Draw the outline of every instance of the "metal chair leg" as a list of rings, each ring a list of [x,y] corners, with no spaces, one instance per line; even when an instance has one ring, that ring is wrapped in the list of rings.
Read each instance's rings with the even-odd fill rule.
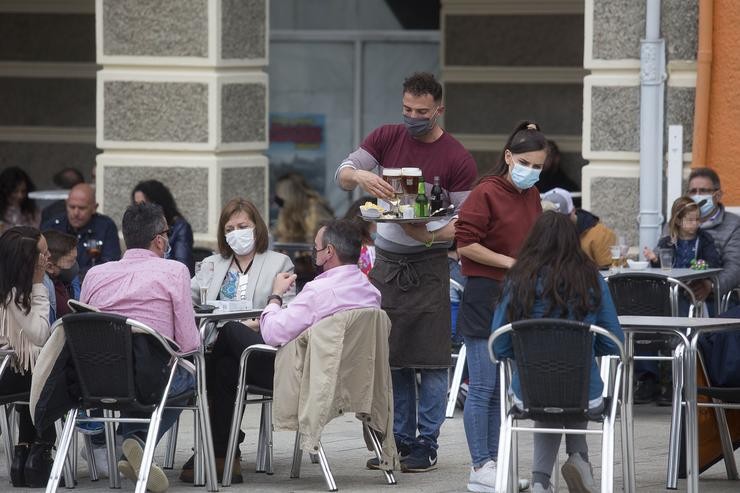
[[[321,443],[319,440],[319,447],[318,452],[319,462],[329,491],[333,492],[337,491],[337,487],[334,478],[332,474],[326,457]]]
[[[71,451],[70,456],[72,473],[73,477],[73,481],[77,482],[78,450],[78,433],[74,433],[71,446]]]
[[[106,442],[106,448],[109,473],[109,487],[115,489],[120,489],[120,479],[117,466],[117,459],[115,455],[115,426],[113,422],[105,422],[104,427]],[[103,413],[104,417],[109,418],[114,417],[114,412],[104,408]]]
[[[211,427],[206,385],[205,370],[205,360],[202,350],[194,356],[194,360],[196,368],[196,381],[197,391],[196,402],[197,406],[196,417],[196,422],[199,420],[201,424],[201,431],[200,435],[195,435],[196,447],[202,450],[205,476],[206,487],[209,492],[213,492],[218,491],[218,483]]]
[[[376,457],[380,464],[382,461],[382,445],[379,437],[377,431],[368,426],[364,421],[363,426],[371,440]],[[393,485],[397,484],[393,471],[384,470],[385,477],[388,484]]]
[[[224,470],[222,478],[222,486],[226,487],[231,485],[232,477],[232,469],[237,447],[237,442],[241,421],[242,414],[244,409],[244,401],[246,394],[245,384],[246,376],[246,360],[249,354],[245,349],[240,358],[240,366],[236,397],[234,403],[234,408],[224,464]],[[259,454],[257,460],[259,468]]]
[[[265,439],[266,443],[265,458],[265,473],[269,475],[273,475],[273,432],[272,409],[272,401],[270,400],[263,404],[266,414],[266,420]]]
[[[674,351],[674,358],[672,362],[673,393],[671,419],[669,438],[669,448],[666,484],[667,489],[677,489],[680,450],[680,435],[682,424],[683,413],[682,406],[683,397],[684,357],[685,345],[679,344]]]
[[[13,453],[13,443],[10,431],[7,414],[9,406],[3,405],[0,408],[0,431],[2,434],[3,447],[5,454],[8,474],[11,469]]]
[[[723,454],[727,477],[730,480],[738,480],[738,471],[734,456],[734,449],[724,408],[714,408],[716,418],[720,437]],[[722,401],[713,398],[713,403],[721,403]]]
[[[73,432],[69,442],[62,455],[63,459],[63,471],[65,482],[65,487],[68,489],[74,489],[75,477],[70,456],[70,447],[74,437],[74,427]],[[56,421],[54,425],[56,430],[56,433],[59,438],[63,433],[63,427],[61,419]],[[61,453],[58,448],[57,453]]]
[[[89,435],[83,435],[84,446],[87,454],[88,473],[91,481],[96,481],[99,479],[98,470],[98,466],[95,459],[93,451],[94,450],[91,438]]]
[[[168,432],[167,442],[166,443],[164,460],[162,466],[163,469],[173,469],[176,450],[178,430],[179,430],[179,417]]]
[[[265,434],[266,430],[266,426],[265,403],[262,403],[260,417],[260,423],[258,433],[256,464],[255,471],[259,473],[265,472],[266,464],[265,465],[266,460],[265,456],[266,452],[266,438]]]
[[[299,478],[300,474],[301,464],[303,452],[300,446],[300,432],[296,431],[293,456],[291,469],[290,478]]]
[[[196,445],[195,443],[194,464],[194,486],[202,486],[204,483],[204,474],[205,462],[204,451],[202,447],[201,441],[199,438],[203,434],[201,421],[198,414],[197,410],[194,410],[194,434]]]
[[[461,383],[466,361],[466,348],[464,343],[460,348],[457,356],[453,374],[452,382],[450,388],[445,417],[448,418],[453,418],[457,397]]]
[[[62,430],[59,422],[55,423],[57,430],[58,444],[57,451],[47,485],[46,490],[47,493],[55,493],[58,487],[62,472],[68,463],[67,458],[76,419],[77,409],[73,409],[69,413],[66,421]],[[70,473],[68,478],[65,472],[65,482],[69,483],[72,479]]]
[[[155,448],[157,440],[157,436],[161,420],[163,409],[163,405],[158,405],[152,414],[147,433],[147,439],[143,451],[140,469],[135,488],[135,493],[146,493],[146,488]]]

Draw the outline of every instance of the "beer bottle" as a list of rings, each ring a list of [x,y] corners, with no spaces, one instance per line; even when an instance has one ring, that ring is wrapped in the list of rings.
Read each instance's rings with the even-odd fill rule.
[[[431,191],[430,210],[430,214],[431,214],[438,210],[443,208],[443,204],[442,189],[440,185],[440,177],[435,175],[434,179],[434,183],[433,187]]]
[[[429,204],[427,196],[426,196],[424,179],[425,178],[421,177],[418,186],[418,191],[414,207],[415,217],[429,217]]]

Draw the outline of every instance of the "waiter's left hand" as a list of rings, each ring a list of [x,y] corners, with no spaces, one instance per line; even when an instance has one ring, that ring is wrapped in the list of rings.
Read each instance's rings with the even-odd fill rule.
[[[424,243],[431,241],[432,233],[427,230],[426,224],[420,223],[401,223],[400,225],[403,229],[406,234],[417,241]]]

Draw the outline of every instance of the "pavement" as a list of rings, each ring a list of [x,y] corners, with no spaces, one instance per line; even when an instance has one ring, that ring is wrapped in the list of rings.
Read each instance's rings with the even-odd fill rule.
[[[365,469],[365,461],[372,456],[364,447],[360,423],[352,416],[341,416],[332,421],[323,432],[322,442],[339,490],[349,492],[425,493],[466,491],[470,458],[466,442],[461,411],[457,410],[454,418],[446,420],[441,432],[438,469],[425,473],[396,473],[398,484],[394,486],[386,485],[382,472]],[[254,473],[254,467],[260,406],[249,405],[245,413],[243,428],[247,437],[241,448],[244,483],[220,490],[227,492],[253,491],[258,492],[327,492],[319,464],[312,464],[305,453],[299,480],[289,478],[292,455],[294,432],[275,432],[274,437],[274,475]],[[665,492],[665,477],[670,409],[651,406],[635,406],[636,483],[638,492]],[[167,471],[171,492],[193,492],[195,487],[178,481],[179,468],[191,455],[193,430],[191,413],[183,414],[177,448],[176,469]],[[724,465],[721,461],[700,476],[700,490],[707,493],[740,491],[740,482],[726,480]],[[532,446],[531,435],[521,435],[519,449],[519,469],[521,476],[527,478],[531,467]],[[94,482],[88,480],[85,462],[80,459],[78,491],[108,491],[107,478]],[[600,442],[598,437],[589,436],[590,458],[598,481],[600,474]],[[615,492],[622,489],[619,429],[617,428],[615,459]],[[0,491],[40,491],[34,490],[14,489],[4,482],[8,478],[4,456],[0,461]],[[133,484],[122,478],[122,491],[133,491]],[[163,453],[161,443],[154,460],[162,461]],[[686,480],[679,480],[678,491],[686,491]],[[559,457],[560,465],[566,459],[563,445]],[[560,491],[567,491],[564,481],[560,479]],[[734,455],[740,464],[740,449]]]

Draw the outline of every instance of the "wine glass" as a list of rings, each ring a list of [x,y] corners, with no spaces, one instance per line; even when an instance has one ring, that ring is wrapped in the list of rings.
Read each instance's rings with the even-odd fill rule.
[[[610,274],[615,274],[619,273],[621,265],[621,247],[618,245],[610,246],[611,262]]]
[[[399,179],[394,179],[391,183],[394,189],[394,198],[388,201],[391,206],[391,213],[395,215],[396,217],[400,217],[401,215],[399,208],[401,196],[404,194],[403,183],[399,176]]]
[[[626,264],[627,256],[629,252],[629,245],[622,243],[619,244],[620,250],[620,259],[621,265],[623,268]]]
[[[200,262],[196,262],[195,266],[196,280],[198,283],[200,290],[200,304],[206,304],[207,289],[213,277],[214,271],[214,266],[213,262],[207,261],[202,261]]]

